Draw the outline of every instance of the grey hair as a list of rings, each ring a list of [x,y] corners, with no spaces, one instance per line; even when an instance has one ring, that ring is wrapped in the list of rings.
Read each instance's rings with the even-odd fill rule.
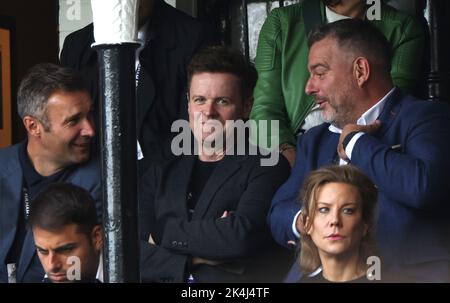
[[[27,74],[21,82],[18,91],[17,102],[18,114],[22,119],[26,116],[30,116],[39,120],[43,125],[45,130],[48,131],[50,127],[47,115],[47,102],[51,95],[59,91],[68,92],[83,91],[87,90],[80,75],[76,71],[69,68],[63,67],[50,63],[42,63],[36,65],[29,70]]]

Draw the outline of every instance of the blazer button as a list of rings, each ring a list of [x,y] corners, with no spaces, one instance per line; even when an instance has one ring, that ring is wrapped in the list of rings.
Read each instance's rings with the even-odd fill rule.
[[[173,246],[177,246],[178,244],[178,242],[177,241],[173,241],[172,244]]]

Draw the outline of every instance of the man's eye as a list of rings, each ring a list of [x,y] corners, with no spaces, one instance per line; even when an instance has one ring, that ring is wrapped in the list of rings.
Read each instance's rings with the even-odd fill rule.
[[[72,126],[77,124],[79,120],[79,118],[75,118],[70,120],[67,122],[67,126],[68,125]]]
[[[328,213],[329,212],[329,208],[327,207],[321,207],[318,209],[319,213]]]
[[[44,255],[48,254],[48,251],[37,248],[37,252],[40,254]]]
[[[229,100],[222,98],[217,100],[217,104],[222,105],[228,105],[230,103]]]
[[[323,79],[324,74],[322,73],[317,73],[315,74],[316,78],[321,79]]]
[[[197,104],[203,104],[205,101],[205,99],[203,98],[194,98],[193,102]]]

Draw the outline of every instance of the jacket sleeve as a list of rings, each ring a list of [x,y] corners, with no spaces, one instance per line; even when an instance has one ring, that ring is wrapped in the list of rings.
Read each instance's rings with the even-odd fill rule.
[[[393,52],[391,74],[394,84],[399,87],[404,91],[410,93],[414,92],[423,71],[423,64],[422,60],[424,53],[425,37],[425,33],[424,29],[416,19],[412,17],[408,17],[402,25],[395,30],[396,42],[392,42]]]
[[[267,219],[267,221],[274,239],[280,245],[291,248],[288,244],[288,241],[297,241],[298,239],[292,231],[292,226],[295,216],[300,210],[300,204],[298,199],[299,195],[299,191],[304,179],[303,170],[304,172],[303,166],[305,162],[305,158],[303,154],[302,141],[303,135],[298,138],[295,164],[288,179],[278,190],[272,200],[272,204]]]
[[[408,125],[402,125],[401,131],[408,133],[402,138],[403,142],[395,142],[394,144],[401,147],[395,149],[372,136],[367,134],[358,139],[352,153],[351,162],[363,171],[378,187],[381,193],[390,200],[396,201],[410,208],[419,209],[435,208],[437,203],[448,200],[448,180],[450,180],[450,162],[448,156],[450,148],[450,130],[448,124],[450,117],[447,105],[434,103],[421,107],[415,107],[415,110],[403,113],[412,122]]]
[[[271,199],[277,188],[287,179],[289,172],[289,165],[284,158],[280,157],[279,165],[272,167],[265,167],[259,166],[253,168],[236,209],[230,216],[223,218],[207,218],[202,220],[190,221],[179,218],[170,218],[165,225],[161,246],[168,249],[182,253],[213,260],[227,260],[246,257],[252,252],[260,247],[267,239],[268,234],[265,220]]]
[[[188,259],[187,255],[178,254],[173,252],[158,245],[154,245],[147,242],[148,241],[141,240],[140,247],[141,254],[140,255],[140,273],[142,282],[174,283],[181,283],[185,282],[185,273]]]
[[[154,201],[155,191],[157,187],[157,169],[154,164],[148,170],[142,178],[141,181],[139,195],[139,225],[140,247],[140,262],[141,280],[144,282],[172,282],[176,283],[185,282],[184,278],[188,257],[187,255],[182,255],[161,247],[161,246],[149,243],[150,234],[155,239],[158,233],[154,208]]]
[[[284,100],[281,78],[282,73],[281,42],[281,24],[277,9],[274,9],[267,18],[260,32],[255,63],[258,74],[258,80],[254,92],[254,103],[251,114],[251,118],[257,122],[264,120],[279,120],[279,144],[288,143],[295,145],[295,137],[289,126],[290,124]],[[259,142],[259,145],[265,148],[273,148],[277,146],[271,146],[271,136],[267,135],[266,142]],[[256,143],[256,131],[252,137],[252,142]],[[261,131],[261,127],[257,128]]]

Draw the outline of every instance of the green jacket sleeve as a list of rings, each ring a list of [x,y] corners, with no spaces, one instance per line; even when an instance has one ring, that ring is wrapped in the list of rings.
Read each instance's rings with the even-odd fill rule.
[[[393,34],[397,37],[390,42],[393,44],[393,52],[391,73],[394,84],[406,92],[412,93],[418,83],[423,67],[422,61],[425,42],[425,33],[423,28],[416,19],[412,17],[408,17],[402,25],[397,27]]]
[[[284,143],[289,142],[295,146],[295,138],[289,126],[289,121],[284,100],[281,75],[282,75],[281,50],[281,25],[277,8],[268,16],[260,32],[255,65],[258,72],[258,80],[254,92],[255,102],[251,114],[251,119],[255,120],[258,125],[258,130],[264,134],[263,128],[259,126],[262,120],[275,120],[279,121],[279,135],[267,133],[266,138],[266,142],[261,142],[261,134],[258,145],[267,148],[274,148],[271,143],[273,139],[279,138],[278,145]],[[256,144],[256,133],[252,133],[252,142]],[[271,121],[268,121],[269,126]]]

